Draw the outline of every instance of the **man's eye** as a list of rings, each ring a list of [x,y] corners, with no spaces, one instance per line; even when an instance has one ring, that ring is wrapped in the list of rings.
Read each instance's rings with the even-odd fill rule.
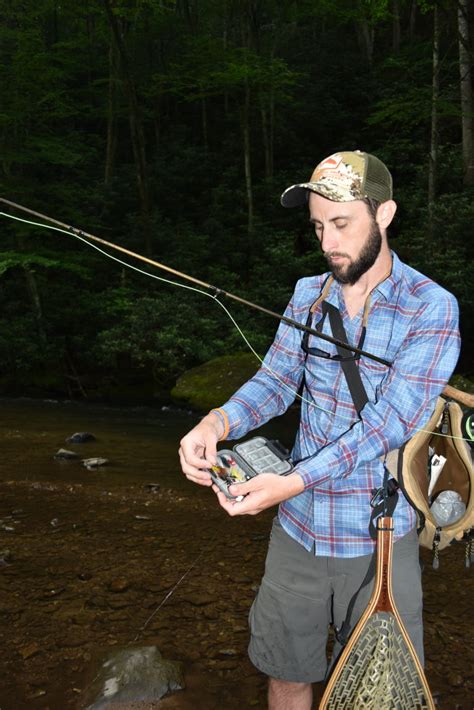
[[[340,230],[345,229],[347,226],[347,222],[337,222],[336,224],[336,228]]]

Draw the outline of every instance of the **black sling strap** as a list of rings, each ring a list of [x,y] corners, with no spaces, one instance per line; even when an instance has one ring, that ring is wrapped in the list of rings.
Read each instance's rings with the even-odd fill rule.
[[[381,489],[374,490],[371,502],[372,510],[369,526],[369,531],[372,538],[376,538],[375,520],[381,515],[392,516],[398,501],[398,483],[393,479],[389,479],[389,472],[385,467],[383,485]],[[345,378],[357,412],[359,417],[365,405],[369,400],[356,363],[356,356],[351,357],[351,351],[340,346],[336,346]],[[340,628],[335,628],[335,635],[338,642],[344,647],[348,640],[351,630],[351,618],[357,597],[362,589],[371,582],[374,576],[376,563],[376,551],[374,551],[365,576],[360,586],[354,594],[349,603],[345,619]],[[322,305],[323,313],[328,315],[333,336],[343,342],[348,343],[347,335],[345,330],[340,312],[335,306],[323,300]]]
[[[337,345],[338,354],[341,358],[340,362],[356,409],[359,415],[368,401],[368,397],[360,375],[359,370],[356,364],[356,357],[353,357],[351,351]],[[323,301],[322,306],[323,313],[328,313],[331,329],[333,336],[343,342],[348,343],[347,335],[345,330],[340,312],[333,304]]]

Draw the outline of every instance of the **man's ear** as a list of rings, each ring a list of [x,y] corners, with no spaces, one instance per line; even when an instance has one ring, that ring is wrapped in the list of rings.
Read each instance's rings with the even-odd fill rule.
[[[376,217],[376,221],[378,225],[381,229],[387,229],[391,223],[395,215],[397,208],[396,204],[393,200],[389,200],[382,203],[378,208]]]

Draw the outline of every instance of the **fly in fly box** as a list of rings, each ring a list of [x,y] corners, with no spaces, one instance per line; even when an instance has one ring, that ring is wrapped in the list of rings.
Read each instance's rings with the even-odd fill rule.
[[[278,475],[287,475],[294,469],[289,453],[279,442],[274,440],[270,441],[260,436],[235,445],[232,450],[228,449],[223,449],[217,452],[217,464],[209,471],[214,482],[223,493],[231,500],[241,500],[243,496],[232,496],[228,490],[228,486],[237,483],[242,483],[262,473],[272,473]]]

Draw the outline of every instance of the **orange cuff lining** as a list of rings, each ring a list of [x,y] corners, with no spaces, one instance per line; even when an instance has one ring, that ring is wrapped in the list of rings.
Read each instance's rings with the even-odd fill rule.
[[[224,431],[222,435],[218,441],[222,441],[226,439],[229,433],[230,428],[229,421],[227,415],[223,409],[221,408],[215,408],[211,410],[211,414],[213,412],[219,413],[222,417],[224,421]]]

